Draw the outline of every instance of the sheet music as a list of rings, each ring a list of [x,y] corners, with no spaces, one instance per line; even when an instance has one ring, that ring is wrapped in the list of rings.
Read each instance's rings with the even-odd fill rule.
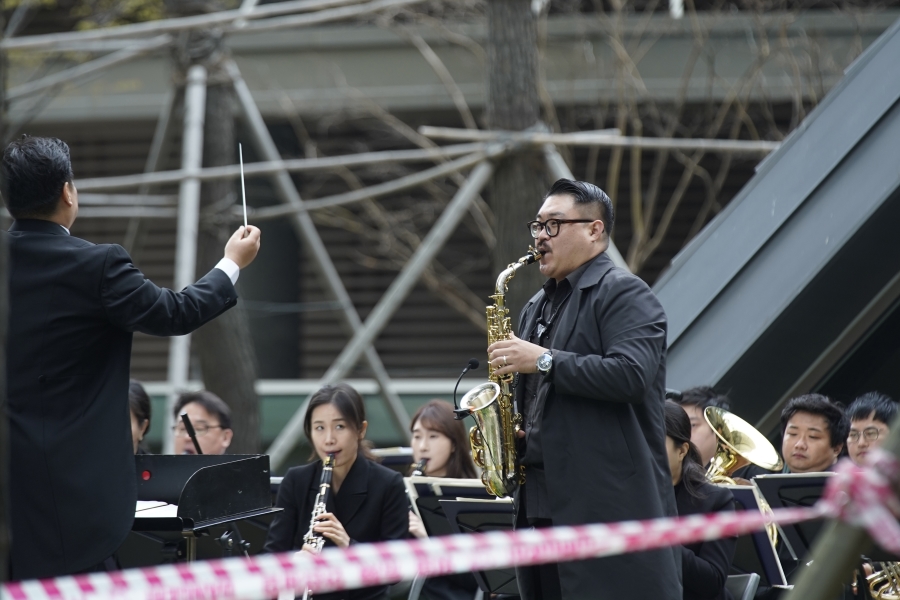
[[[167,505],[166,503],[161,501],[144,501],[138,500],[136,506],[136,513],[159,507]]]
[[[178,518],[178,506],[176,505],[157,502],[148,502],[145,504],[156,504],[157,506],[140,510],[140,512],[136,514],[136,518]]]

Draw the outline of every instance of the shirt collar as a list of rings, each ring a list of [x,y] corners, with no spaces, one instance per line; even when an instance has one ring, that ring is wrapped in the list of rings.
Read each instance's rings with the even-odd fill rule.
[[[568,284],[568,289],[575,289],[581,277],[593,261],[592,259],[571,272],[564,280]],[[562,285],[562,282],[557,283],[556,279],[548,279],[543,286],[544,291],[548,296],[552,296],[556,291],[558,286]]]

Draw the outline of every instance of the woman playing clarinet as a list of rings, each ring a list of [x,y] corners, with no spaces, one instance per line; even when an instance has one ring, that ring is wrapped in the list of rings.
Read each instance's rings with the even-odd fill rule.
[[[411,425],[413,458],[415,465],[423,465],[424,476],[474,479],[479,476],[470,454],[468,436],[463,422],[455,419],[452,405],[445,401],[436,399],[422,405],[412,419]],[[426,579],[421,596],[424,600],[473,600],[479,588],[472,574],[464,573]],[[409,532],[416,537],[423,538],[428,535],[420,518],[410,510],[409,515]]]
[[[310,529],[310,520],[320,487],[323,460],[334,454],[331,489],[326,502],[326,511],[320,515],[312,530],[325,538],[325,546],[345,547],[355,543],[395,540],[407,537],[408,521],[408,505],[401,475],[372,461],[364,442],[367,425],[363,400],[357,391],[346,383],[321,388],[312,397],[304,421],[304,431],[314,450],[315,462],[288,470],[279,489],[276,506],[285,509],[276,515],[269,529],[265,547],[266,552],[283,552],[293,550],[315,552],[314,548],[302,542]],[[316,600],[370,600],[387,598],[387,585],[371,588],[324,594],[311,590]]]

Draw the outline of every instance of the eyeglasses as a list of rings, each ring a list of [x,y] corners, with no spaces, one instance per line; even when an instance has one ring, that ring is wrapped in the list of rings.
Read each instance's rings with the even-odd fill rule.
[[[533,238],[537,239],[540,235],[541,231],[546,231],[547,235],[552,238],[559,234],[560,225],[568,223],[591,223],[595,221],[591,219],[549,219],[544,222],[535,220],[526,224]]]
[[[862,434],[867,441],[872,442],[878,439],[880,435],[880,431],[875,427],[868,427],[863,430]],[[858,431],[851,431],[848,435],[848,441],[852,443],[859,443],[861,433]]]
[[[219,428],[224,428],[220,425],[209,425],[201,423],[193,425],[194,430],[197,437],[201,437],[208,433],[210,429]],[[175,437],[189,437],[183,424],[179,424],[171,427]]]

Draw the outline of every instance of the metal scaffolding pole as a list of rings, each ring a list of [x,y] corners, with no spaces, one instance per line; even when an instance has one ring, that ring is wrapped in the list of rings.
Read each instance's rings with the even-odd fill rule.
[[[494,170],[493,164],[486,159],[475,167],[467,180],[441,215],[403,269],[373,309],[362,328],[358,329],[352,338],[321,380],[322,384],[332,383],[345,377],[374,342],[417,282],[424,271],[447,241],[469,209],[472,203],[489,180]],[[309,396],[295,413],[267,451],[273,468],[280,467],[303,433],[303,421],[311,396]],[[507,146],[500,146],[489,151],[490,156],[497,157],[510,150]]]
[[[43,92],[49,89],[99,73],[114,66],[124,63],[169,45],[172,41],[172,37],[168,35],[161,35],[146,42],[140,43],[91,61],[18,86],[9,90],[7,94],[7,101],[14,101]]]
[[[309,214],[302,209],[303,201],[288,172],[282,169],[274,174],[273,181],[281,201],[298,209],[291,216],[290,220],[300,241],[305,245],[325,286],[342,306],[345,323],[351,335],[362,329],[362,322],[316,228]],[[226,61],[225,68],[232,80],[240,108],[248,124],[255,145],[261,156],[267,161],[280,161],[281,157],[249,90],[236,64],[232,61]],[[408,438],[409,416],[398,395],[394,390],[386,370],[374,347],[370,345],[365,351],[366,361],[374,376],[388,405],[389,411],[401,434]]]
[[[247,20],[274,17],[300,12],[318,10],[359,3],[364,0],[291,0],[256,7],[248,11],[238,9],[194,16],[166,19],[84,31],[45,34],[6,39],[0,42],[0,49],[40,49],[53,48],[65,43],[124,38],[138,38],[142,36],[227,25],[238,20]]]
[[[188,176],[181,183],[179,194],[177,238],[174,289],[179,291],[194,283],[196,275],[196,260],[199,222],[201,181],[195,176]],[[200,65],[194,65],[188,70],[185,100],[184,132],[182,146],[182,170],[189,174],[198,171],[202,165],[204,121],[205,117],[207,69]],[[177,397],[185,388],[188,382],[190,361],[190,335],[171,337],[168,365],[168,381],[171,388],[164,416],[164,454],[174,453],[174,441],[172,431],[174,419],[172,414]]]
[[[179,96],[178,90],[173,87],[163,105],[159,115],[147,159],[145,163],[144,173],[152,173],[158,169],[162,152],[172,124],[172,119]],[[133,253],[137,250],[142,228],[142,220],[138,217],[133,217],[129,220],[122,246],[132,255],[133,260],[137,260]],[[148,194],[151,186],[147,184],[143,184],[138,191],[140,197]]]
[[[308,211],[356,202],[366,199],[372,199],[416,187],[433,180],[471,167],[485,159],[485,152],[477,152],[446,163],[390,181],[351,191],[319,199],[305,201],[302,206],[283,205],[258,209],[253,212],[254,220],[259,221],[272,219],[288,215],[297,210]]]
[[[620,136],[617,129],[563,133],[554,133],[534,131],[475,131],[463,129],[427,126],[421,126],[418,131],[422,135],[434,139],[461,141],[492,141],[509,140],[521,143],[540,145],[548,143],[559,145],[640,148],[652,150],[670,150],[701,151],[743,154],[767,154],[780,146],[780,142],[757,140],[706,139],[688,138],[661,138],[626,136]]]
[[[543,145],[543,151],[548,167],[554,178],[558,179],[562,178],[575,180],[574,176],[563,158],[554,145],[549,143]],[[607,255],[611,258],[615,265],[630,272],[627,263],[618,250],[611,237],[609,239],[609,246],[606,251]]]
[[[277,174],[282,171],[293,172],[301,172],[332,169],[346,167],[368,166],[393,162],[418,162],[456,157],[482,150],[487,146],[482,143],[466,143],[461,144],[423,149],[379,151],[339,156],[282,160],[251,163],[244,165],[245,177]],[[78,180],[79,191],[104,191],[180,182],[187,175],[181,170],[152,173],[83,179]],[[240,165],[229,165],[217,167],[206,167],[195,174],[202,181],[209,181],[221,179],[237,179],[240,175]]]

